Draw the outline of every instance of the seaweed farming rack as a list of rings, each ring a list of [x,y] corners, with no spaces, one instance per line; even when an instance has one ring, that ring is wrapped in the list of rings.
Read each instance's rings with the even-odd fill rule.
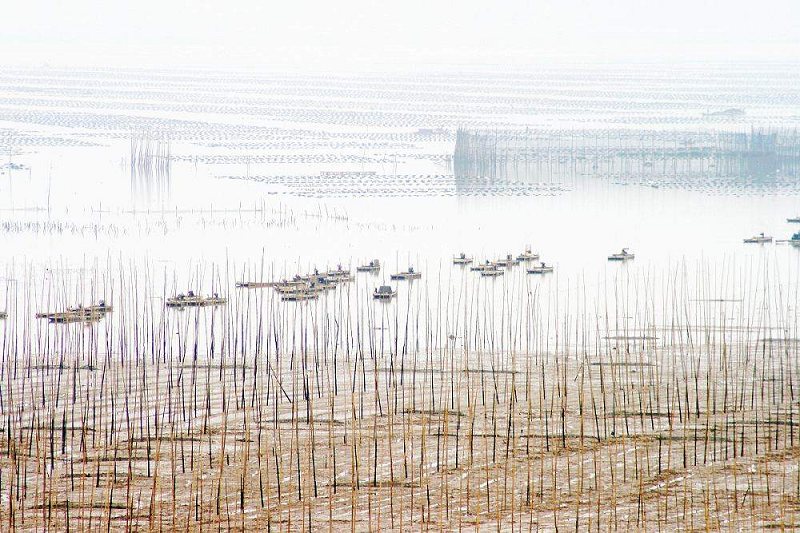
[[[752,130],[748,132],[718,131],[705,132],[640,130],[565,130],[475,131],[458,129],[453,159],[456,176],[506,177],[520,167],[530,167],[544,174],[560,175],[573,174],[600,175],[619,173],[687,173],[701,175],[735,175],[766,176],[778,173],[797,175],[800,168],[800,136],[796,130]]]

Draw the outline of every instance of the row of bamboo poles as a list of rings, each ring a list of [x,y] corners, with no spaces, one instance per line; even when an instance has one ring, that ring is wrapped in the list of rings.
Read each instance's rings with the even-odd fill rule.
[[[597,279],[535,280],[518,272],[490,282],[444,266],[426,265],[426,280],[403,286],[392,304],[375,303],[365,277],[314,302],[286,304],[269,291],[232,291],[234,279],[275,278],[273,265],[195,265],[186,272],[167,271],[146,262],[108,262],[75,270],[51,269],[49,276],[21,264],[6,271],[7,320],[0,322],[0,522],[6,530],[312,530],[414,530],[467,528],[604,530],[637,528],[649,530],[791,528],[800,524],[798,365],[798,280],[770,264],[672,265],[661,270],[620,270]],[[114,312],[95,325],[54,326],[32,320],[35,310],[102,298],[114,304]],[[215,310],[169,311],[163,298],[188,287],[229,294],[229,305]]]
[[[162,200],[167,199],[170,193],[172,161],[172,146],[170,136],[165,133],[144,131],[146,132],[130,133],[130,154],[128,160],[130,168],[131,191],[134,198],[142,198],[148,201],[155,199]]]

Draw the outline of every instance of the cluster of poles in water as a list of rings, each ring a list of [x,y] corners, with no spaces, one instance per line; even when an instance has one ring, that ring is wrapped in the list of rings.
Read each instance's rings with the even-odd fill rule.
[[[401,530],[474,528],[603,530],[622,529],[667,530],[789,528],[800,519],[798,364],[798,278],[769,263],[677,264],[651,269],[618,269],[595,280],[554,278],[546,284],[516,268],[491,285],[455,266],[426,267],[427,274],[396,297],[396,305],[371,305],[374,285],[362,276],[341,284],[325,298],[287,307],[278,291],[236,290],[224,305],[187,305],[178,313],[165,306],[179,286],[212,285],[212,295],[232,279],[273,278],[275,265],[198,265],[187,272],[172,272],[149,263],[111,262],[78,270],[50,270],[47,274],[19,265],[5,273],[8,316],[0,331],[0,521],[7,530],[78,529],[244,529],[289,531],[310,529]],[[26,309],[67,307],[66,302],[103,296],[115,304],[100,322],[51,326]]]
[[[590,176],[625,175],[653,175],[706,177],[711,176],[739,176],[751,178],[764,178],[778,174],[796,176],[800,170],[800,136],[795,129],[752,128],[748,131],[694,131],[647,129],[591,130],[568,129],[562,130],[518,130],[474,131],[461,128],[457,131],[453,159],[454,173],[458,176],[481,176],[489,178],[502,178],[524,174],[531,168],[537,176],[585,174]]]

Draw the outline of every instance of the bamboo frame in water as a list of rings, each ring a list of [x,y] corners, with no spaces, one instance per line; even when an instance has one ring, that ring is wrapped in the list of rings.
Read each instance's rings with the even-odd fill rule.
[[[185,285],[226,293],[243,271],[264,271],[267,266],[197,265],[188,275],[156,271],[151,264],[109,264],[44,279],[30,269],[6,277],[22,280],[8,288],[0,367],[0,496],[0,518],[7,529],[272,529],[412,529],[479,527],[602,530],[612,528],[666,529],[791,527],[797,523],[800,474],[797,470],[798,287],[795,279],[779,282],[771,265],[680,265],[653,272],[619,273],[596,280],[532,280],[519,270],[491,283],[449,266],[424,265],[426,279],[405,287],[392,305],[373,303],[369,281],[345,285],[316,301],[285,305],[273,291],[231,291],[228,306],[167,313],[163,299]],[[97,324],[50,325],[33,320],[33,310],[104,298],[116,309]]]

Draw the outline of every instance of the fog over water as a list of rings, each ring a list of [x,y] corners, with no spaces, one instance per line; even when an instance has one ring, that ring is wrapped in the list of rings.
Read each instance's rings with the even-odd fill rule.
[[[794,229],[785,219],[800,214],[797,165],[760,174],[737,167],[733,172],[711,159],[691,172],[682,169],[682,158],[668,155],[680,132],[794,131],[798,123],[798,69],[783,66],[741,63],[700,68],[683,64],[656,71],[650,67],[552,67],[529,73],[316,76],[243,73],[231,77],[210,71],[151,71],[9,68],[0,76],[0,125],[7,165],[0,177],[0,204],[7,222],[5,259],[98,256],[147,253],[155,260],[217,259],[260,260],[264,246],[284,273],[380,257],[397,269],[410,262],[431,267],[446,263],[461,250],[481,259],[494,259],[532,245],[566,277],[606,270],[606,255],[626,245],[638,252],[637,265],[644,269],[682,260],[756,260],[777,256],[780,263],[796,265],[800,255],[792,246],[744,246],[742,239],[762,231],[779,239],[789,239]],[[456,128],[535,137],[539,152],[528,161],[510,162],[494,177],[457,173],[452,161]],[[326,214],[328,221],[302,218],[286,227],[265,228],[262,214],[238,213],[240,209]],[[654,152],[615,162],[603,145],[624,135]],[[100,233],[68,231],[56,239],[53,230],[15,227],[18,223],[77,222],[98,225]],[[565,155],[564,148],[581,140],[594,152]],[[133,144],[164,155],[134,158]],[[718,114],[729,109],[742,109],[742,115]]]
[[[466,0],[455,5],[450,2],[414,0],[387,4],[368,0],[268,2],[244,0],[223,6],[216,2],[142,0],[133,4],[92,0],[77,0],[67,3],[50,0],[35,0],[26,2],[8,2],[3,6],[4,28],[0,35],[3,63],[26,64],[35,63],[106,66],[184,66],[228,68],[247,67],[300,70],[388,70],[453,66],[499,65],[525,67],[553,61],[690,61],[793,60],[800,55],[797,32],[800,21],[800,6],[792,0],[771,0],[760,2],[709,0],[677,0],[669,2],[565,0],[504,0],[497,2]]]
[[[690,172],[681,167],[682,154],[699,148],[681,140],[681,135],[780,134],[793,150],[800,113],[797,4],[793,1],[644,3],[631,0],[604,2],[403,2],[391,6],[370,2],[240,2],[225,8],[211,2],[139,2],[131,6],[79,0],[69,3],[34,1],[6,6],[7,27],[0,35],[0,147],[5,155],[0,187],[6,262],[146,254],[155,261],[205,259],[252,261],[262,257],[264,246],[283,273],[380,257],[393,265],[446,265],[461,250],[488,260],[532,246],[564,276],[607,271],[606,256],[624,246],[638,250],[636,270],[685,260],[772,259],[796,266],[799,254],[790,246],[743,246],[742,239],[761,232],[786,240],[794,233],[786,218],[800,214],[795,163],[757,171],[727,169],[711,156]],[[497,176],[458,172],[453,160],[457,129],[537,139],[537,154],[507,163]],[[626,160],[615,160],[611,140],[626,137],[643,152]],[[284,221],[284,212],[305,214],[286,226],[268,226],[263,212]],[[578,138],[590,151],[564,153]]]

